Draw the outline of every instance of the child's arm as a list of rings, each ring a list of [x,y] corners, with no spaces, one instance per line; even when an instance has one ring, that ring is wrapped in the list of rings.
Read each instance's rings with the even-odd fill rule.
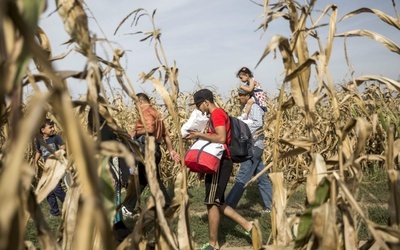
[[[249,81],[249,85],[241,85],[240,87],[244,90],[248,92],[252,92],[253,91],[255,87],[255,83],[254,79],[250,79]]]
[[[38,172],[38,162],[41,156],[41,153],[38,151],[36,151],[34,159],[35,174],[35,178],[37,178]]]
[[[252,92],[253,90],[249,87],[251,86],[246,85],[242,85],[239,87],[247,92]]]

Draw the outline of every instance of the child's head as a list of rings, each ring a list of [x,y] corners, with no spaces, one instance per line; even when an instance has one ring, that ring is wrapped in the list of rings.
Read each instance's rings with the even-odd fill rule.
[[[247,67],[243,67],[238,71],[236,76],[241,79],[242,82],[247,82],[251,77],[252,79],[253,75],[252,71],[250,71]]]
[[[43,135],[50,136],[54,134],[54,122],[52,120],[48,119],[46,119],[43,123],[41,127],[40,128],[39,132]]]

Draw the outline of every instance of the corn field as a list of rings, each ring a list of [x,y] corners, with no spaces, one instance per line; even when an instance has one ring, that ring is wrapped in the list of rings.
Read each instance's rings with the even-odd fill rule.
[[[136,98],[135,83],[130,80],[120,62],[126,52],[107,43],[112,60],[103,59],[96,54],[96,38],[91,36],[83,0],[56,0],[58,13],[68,34],[75,51],[83,55],[88,63],[82,72],[56,70],[51,63],[63,59],[65,55],[53,55],[46,33],[37,24],[46,7],[46,0],[6,0],[0,2],[1,38],[0,69],[0,146],[0,249],[35,249],[32,243],[25,240],[26,225],[30,218],[34,222],[42,249],[148,249],[148,237],[156,237],[154,249],[194,249],[189,222],[190,211],[187,187],[197,182],[196,174],[188,173],[185,165],[172,163],[164,157],[161,163],[163,180],[174,184],[174,197],[170,208],[163,212],[164,200],[154,175],[149,175],[150,196],[143,208],[131,234],[116,248],[112,241],[112,221],[118,207],[115,207],[112,181],[108,174],[108,158],[114,156],[123,157],[130,166],[134,166],[136,159],[126,145],[138,150],[128,134],[137,118],[142,115],[133,109]],[[375,40],[391,52],[400,54],[400,46],[378,33],[361,29],[337,34],[336,22],[358,15],[372,14],[387,25],[400,30],[400,16],[393,17],[379,10],[364,8],[352,11],[338,19],[338,5],[328,4],[317,19],[310,18],[317,0],[312,0],[303,5],[291,0],[264,1],[259,9],[265,20],[259,27],[260,32],[267,32],[269,24],[277,19],[284,19],[290,29],[290,35],[276,34],[268,42],[256,66],[273,53],[280,53],[285,74],[279,93],[269,99],[264,128],[265,138],[264,162],[273,187],[273,204],[271,218],[272,231],[267,245],[263,245],[261,236],[252,238],[254,249],[368,249],[374,244],[383,249],[400,249],[400,204],[397,198],[400,194],[399,160],[400,146],[399,134],[400,120],[399,81],[382,76],[366,75],[351,79],[339,86],[333,80],[328,66],[335,40],[350,39],[355,36]],[[182,157],[189,145],[181,138],[180,127],[189,118],[191,95],[180,93],[177,63],[168,62],[161,40],[161,32],[156,23],[157,15],[138,8],[122,19],[115,32],[129,20],[136,24],[140,20],[152,23],[153,31],[138,31],[143,36],[138,42],[151,41],[159,64],[142,73],[140,81],[152,85],[163,105],[155,105],[162,113],[174,147]],[[51,183],[38,190],[34,185],[33,142],[42,122],[47,116],[55,121],[58,131],[66,141],[67,150],[56,155],[42,169],[47,169],[53,165],[54,172],[45,172],[42,177],[69,175],[72,180],[63,207],[61,223],[56,237],[50,230],[39,204],[49,191]],[[370,220],[357,201],[358,188],[363,178],[363,171],[376,165],[386,172],[390,195],[387,205],[389,213],[388,225],[377,225]],[[96,116],[102,115],[122,142],[103,142],[87,132],[87,110],[93,107]],[[307,196],[303,213],[288,216],[285,212],[286,203],[298,186],[305,186]],[[72,78],[82,79],[88,89],[86,95],[79,99],[72,99],[66,83]],[[225,101],[216,93],[216,103],[234,116],[240,113],[233,89],[230,98]],[[103,79],[113,73],[123,93],[108,93]],[[359,221],[366,224],[372,238],[361,246],[357,234]],[[155,158],[149,156],[144,159],[147,172],[155,172]],[[320,50],[310,51],[309,40],[317,41]],[[318,32],[323,29],[329,34],[326,41],[319,39]],[[154,141],[150,140],[145,152],[155,152]],[[22,94],[27,85],[33,89],[27,99]],[[154,222],[149,234],[144,234],[144,229],[150,222]],[[311,89],[311,79],[316,79],[316,89]],[[126,192],[136,192],[131,184]],[[29,70],[29,65],[35,65],[34,70]],[[121,95],[130,97],[127,102]],[[327,16],[329,23],[323,23]],[[348,58],[344,55],[344,65]]]

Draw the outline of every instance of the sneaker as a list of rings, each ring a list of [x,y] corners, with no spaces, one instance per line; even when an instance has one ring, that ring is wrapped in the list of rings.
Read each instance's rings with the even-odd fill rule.
[[[200,249],[201,250],[219,250],[213,247],[208,243],[205,243],[205,245],[204,243]]]
[[[128,210],[125,206],[122,206],[121,210],[124,216],[131,216],[134,214]]]
[[[267,209],[261,210],[261,213],[271,213],[271,209],[269,208],[265,208]]]
[[[245,230],[244,234],[250,238],[252,238],[252,231],[253,227],[248,231]]]

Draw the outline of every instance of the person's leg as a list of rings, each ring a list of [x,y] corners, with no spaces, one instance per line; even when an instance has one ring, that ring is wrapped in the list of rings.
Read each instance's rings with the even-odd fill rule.
[[[58,216],[60,213],[59,207],[57,203],[57,199],[56,196],[53,191],[51,192],[50,192],[46,198],[48,203],[50,206],[50,213],[55,216]]]
[[[258,189],[259,189],[262,199],[266,209],[271,209],[272,199],[272,187],[269,180],[268,176],[266,174],[262,174],[257,180]],[[255,172],[256,175],[264,169],[264,165],[262,161],[263,160],[259,161]],[[263,150],[257,147],[255,147],[254,153],[257,154],[262,154]]]
[[[235,183],[233,187],[232,187],[225,200],[225,204],[227,204],[233,208],[237,208],[236,207],[244,192],[244,185],[249,181],[253,174],[256,166],[255,164],[252,164],[252,160],[248,160],[240,164],[240,167],[235,178]]]
[[[53,191],[53,192],[58,199],[63,203],[65,199],[66,194],[61,184],[62,181],[60,181],[56,186],[54,190]]]
[[[264,174],[260,176],[257,181],[258,186],[262,199],[266,209],[269,210],[271,209],[272,201],[272,187],[269,180],[268,176],[265,174]],[[265,166],[262,166],[262,170],[264,167]]]
[[[218,236],[219,225],[220,219],[220,213],[219,209],[217,205],[207,205],[209,230],[209,244],[213,247],[217,249],[219,249]]]
[[[253,222],[247,220],[238,213],[231,207],[228,205],[224,204],[219,207],[220,212],[241,226],[247,231],[249,231],[252,229],[253,223]]]
[[[246,104],[245,107],[245,113],[246,117],[243,118],[246,120],[247,120],[252,106],[255,101],[253,98],[249,98],[249,99]]]
[[[233,167],[233,163],[230,159],[222,158],[217,173],[213,174],[207,174],[205,178],[205,183],[206,195],[204,203],[207,205],[208,216],[209,230],[209,243],[213,248],[219,249],[218,237],[218,233],[220,217],[220,211],[218,207],[219,205],[224,203],[224,193]]]

